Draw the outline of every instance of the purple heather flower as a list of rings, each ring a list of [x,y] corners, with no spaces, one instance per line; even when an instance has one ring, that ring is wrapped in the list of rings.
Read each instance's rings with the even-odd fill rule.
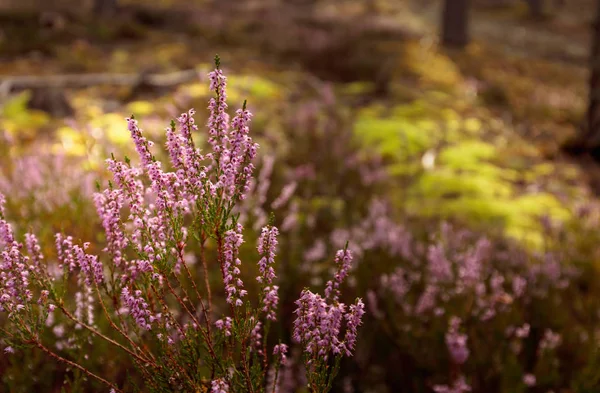
[[[230,335],[231,337],[232,320],[230,317],[226,317],[225,320],[220,319],[215,322],[215,325],[218,329],[223,331],[225,336],[229,337]]]
[[[527,323],[526,322],[523,326],[515,329],[515,336],[519,338],[525,338],[529,336],[530,330],[530,325]]]
[[[350,311],[345,313],[346,306],[342,303],[327,304],[326,299],[305,289],[301,292],[301,297],[295,302],[298,307],[295,311],[296,317],[294,323],[293,338],[296,342],[303,343],[304,351],[314,356],[318,356],[326,359],[330,353],[336,355],[345,354],[350,357],[356,338],[356,331],[364,311],[364,304],[358,298],[356,305],[350,307]],[[345,341],[340,341],[339,337],[344,317],[347,321]]]
[[[243,302],[241,298],[247,294],[247,291],[243,289],[243,283],[240,277],[239,278],[241,261],[238,257],[239,248],[243,242],[242,232],[243,228],[241,224],[238,223],[235,230],[230,230],[225,233],[225,236],[223,248],[223,260],[221,268],[227,296],[226,302],[237,307],[241,306]]]
[[[359,297],[354,305],[350,305],[349,311],[345,316],[347,323],[347,327],[346,334],[344,340],[345,346],[346,356],[351,356],[353,350],[355,346],[357,335],[358,326],[362,325],[361,324],[362,318],[365,312],[364,309],[364,304]]]
[[[528,373],[523,376],[523,382],[526,386],[530,387],[535,386],[537,381],[535,375]]]
[[[229,387],[227,383],[221,378],[214,380],[211,383],[211,393],[228,393]]]
[[[459,329],[461,322],[460,318],[456,317],[451,317],[449,325],[449,329],[445,337],[447,346],[452,359],[455,364],[463,364],[467,360],[470,353],[469,349],[467,347],[467,335],[459,333]]]
[[[138,153],[141,159],[142,165],[145,168],[149,166],[153,161],[152,155],[149,150],[153,143],[149,141],[144,137],[142,135],[142,130],[138,126],[138,121],[132,118],[125,118],[128,123],[128,129],[130,132]]]
[[[103,251],[107,252],[111,255],[113,263],[118,267],[125,263],[123,255],[123,251],[127,245],[128,241],[123,232],[121,226],[121,220],[120,213],[124,203],[124,199],[122,190],[118,189],[111,190],[107,189],[100,193],[94,193],[94,201],[98,215],[102,222],[106,238],[107,245]]]
[[[439,393],[464,393],[469,392],[473,389],[465,382],[464,376],[460,376],[453,382],[452,386],[444,385],[435,385],[433,388],[434,392]]]
[[[515,298],[519,298],[520,297],[524,294],[527,286],[527,280],[521,276],[517,276],[513,278],[512,283],[513,295],[514,293]]]
[[[329,280],[326,285],[325,294],[326,299],[331,299],[338,302],[340,294],[340,286],[348,274],[352,263],[352,255],[351,251],[347,249],[342,250],[338,250],[336,254],[335,261],[336,265],[338,265],[338,269],[334,276],[333,280]]]
[[[262,341],[261,341],[263,337],[261,333],[262,326],[262,322],[261,321],[257,321],[254,327],[250,333],[250,341],[258,351],[259,355],[263,353],[262,348]],[[254,323],[255,322],[255,318],[254,317],[250,317],[250,322]]]
[[[258,244],[257,249],[260,255],[262,256],[258,263],[260,275],[256,279],[261,285],[263,293],[263,306],[262,311],[266,313],[269,320],[276,320],[276,315],[275,310],[279,301],[278,294],[279,286],[273,285],[273,281],[276,277],[273,265],[275,261],[276,251],[278,243],[277,237],[279,233],[277,228],[272,226],[267,226],[262,229],[261,234],[258,240]]]
[[[554,332],[550,329],[546,329],[544,333],[544,335],[541,341],[540,342],[540,349],[543,350],[552,350],[556,348],[561,342],[561,338],[560,334]]]
[[[430,245],[427,252],[428,266],[432,281],[436,282],[441,281],[445,282],[453,279],[452,267],[450,261],[446,257],[444,249],[442,244],[435,245]]]
[[[39,273],[41,268],[41,264],[44,258],[43,254],[41,252],[41,248],[37,238],[34,234],[30,233],[25,233],[25,242],[30,258],[33,270],[37,273]]]
[[[288,346],[285,344],[278,344],[274,346],[273,351],[273,355],[279,355],[279,359],[281,363],[282,364],[286,364],[287,360],[287,356],[286,355],[288,351]]]
[[[404,270],[398,266],[395,271],[389,274],[385,274],[381,276],[380,282],[382,287],[388,290],[393,294],[395,299],[397,303],[402,303],[411,286],[410,282],[406,280]]]
[[[150,311],[147,303],[142,296],[142,290],[135,290],[132,294],[128,287],[124,287],[122,291],[121,298],[123,302],[127,307],[130,314],[140,328],[144,330],[150,330],[152,322],[160,319],[160,315],[152,315]]]
[[[4,219],[0,218],[0,233],[3,237],[4,243],[0,253],[0,311],[9,311],[9,318],[13,312],[18,312],[24,309],[26,304],[30,302],[33,296],[29,287],[29,272],[28,259],[21,252],[23,245],[15,241],[12,232],[12,228]]]
[[[228,140],[229,118],[226,112],[228,106],[226,102],[227,98],[226,89],[227,79],[218,68],[209,73],[210,85],[210,90],[216,92],[216,97],[210,99],[209,104],[209,118],[207,124],[209,131],[209,142],[213,148],[215,161],[219,162],[221,157],[222,150]]]

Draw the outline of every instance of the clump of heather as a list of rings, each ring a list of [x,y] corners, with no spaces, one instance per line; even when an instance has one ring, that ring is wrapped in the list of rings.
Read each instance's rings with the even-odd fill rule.
[[[574,270],[561,264],[556,254],[550,252],[541,254],[523,252],[511,245],[444,224],[424,242],[415,240],[410,244],[410,252],[396,254],[388,250],[388,255],[397,255],[394,266],[378,278],[371,275],[380,284],[368,292],[367,298],[369,311],[375,321],[373,326],[383,333],[405,359],[406,372],[397,373],[396,380],[406,383],[417,370],[427,370],[431,376],[421,381],[437,392],[494,392],[521,391],[522,387],[541,386],[548,388],[568,386],[569,381],[562,378],[558,368],[561,357],[561,334],[557,333],[558,328],[571,336],[564,322],[547,309],[565,307],[573,281],[579,280],[580,275]],[[577,348],[583,348],[584,342],[576,340],[570,344]],[[374,250],[365,249],[364,259],[368,259]]]
[[[184,113],[167,128],[166,148],[171,162],[165,163],[156,159],[153,142],[148,139],[133,115],[126,121],[138,155],[138,160],[109,158],[106,165],[113,176],[107,187],[94,195],[94,202],[105,236],[104,246],[99,247],[62,233],[55,235],[57,263],[52,265],[43,254],[34,233],[25,235],[25,246],[17,239],[4,214],[4,198],[0,193],[0,311],[4,312],[9,322],[3,330],[2,344],[7,355],[26,348],[35,348],[72,371],[74,378],[104,385],[110,391],[150,391],[273,392],[281,386],[280,375],[287,375],[288,346],[270,333],[271,324],[278,320],[279,286],[275,264],[278,251],[278,227],[266,222],[258,238],[255,257],[258,293],[250,294],[242,272],[250,262],[240,253],[245,241],[238,205],[251,189],[258,146],[248,132],[252,116],[244,103],[231,120],[227,112],[227,80],[216,57],[216,69],[209,74],[210,88],[215,94],[209,103],[208,133],[209,151],[204,153],[193,143],[199,132],[192,109]],[[349,273],[352,257],[346,246],[336,256],[337,271],[327,285],[324,298],[305,289],[300,296],[294,335],[304,353],[309,392],[325,392],[330,390],[342,356],[352,356],[365,307],[360,299],[348,306],[341,302],[341,285]],[[96,345],[107,346],[127,357],[135,365],[143,386],[100,374],[91,368],[88,356],[74,356],[72,351]],[[202,273],[191,267],[189,253],[198,254]],[[211,272],[218,272],[221,284],[218,288],[211,283]],[[48,330],[61,340],[47,341]],[[77,288],[72,299],[66,288]]]

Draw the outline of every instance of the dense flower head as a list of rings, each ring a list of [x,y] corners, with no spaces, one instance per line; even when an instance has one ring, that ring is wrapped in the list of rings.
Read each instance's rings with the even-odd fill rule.
[[[263,292],[262,296],[263,304],[262,311],[266,313],[269,320],[275,320],[276,316],[275,311],[279,302],[278,292],[279,286],[273,285],[273,281],[276,277],[273,266],[275,259],[278,242],[277,237],[279,233],[277,228],[273,226],[267,226],[262,229],[261,234],[258,240],[258,244],[257,249],[261,257],[258,264],[260,275],[257,279],[261,286]]]
[[[12,236],[12,230],[9,224],[5,220],[0,220],[0,227],[4,234],[5,238],[5,242],[4,247],[0,248],[0,311],[7,311],[11,314],[23,310],[33,297],[30,287],[30,272],[28,264],[28,258],[23,255],[21,251],[22,247],[21,243],[16,242]],[[6,241],[13,240],[10,242]]]
[[[229,117],[226,111],[227,107],[227,95],[226,91],[227,79],[219,68],[217,68],[209,73],[210,85],[210,90],[216,92],[216,97],[210,99],[209,104],[209,117],[207,125],[209,132],[209,142],[212,146],[215,153],[215,159],[218,163],[222,152],[222,148],[226,145],[227,137]]]
[[[153,143],[149,141],[142,135],[142,131],[138,125],[138,121],[132,117],[126,119],[128,125],[128,129],[130,132],[135,145],[137,151],[141,159],[142,165],[144,167],[148,167],[153,161],[153,157],[149,149]]]
[[[111,256],[113,263],[118,267],[125,263],[124,259],[123,252],[128,243],[128,241],[122,229],[120,213],[123,207],[124,199],[122,191],[118,189],[107,189],[100,193],[94,193],[94,201],[98,215],[101,219],[105,234],[107,244],[103,251],[108,252]]]
[[[350,305],[349,311],[345,316],[347,323],[346,334],[344,339],[345,345],[346,356],[351,356],[352,350],[354,349],[356,342],[358,330],[358,326],[360,326],[362,322],[362,318],[365,312],[364,309],[364,304],[360,298],[356,300],[356,304]]]
[[[526,386],[531,387],[536,385],[537,380],[535,375],[533,374],[528,373],[523,376],[523,382]]]
[[[468,358],[470,352],[467,346],[467,335],[459,332],[461,321],[459,317],[453,317],[450,319],[448,332],[446,334],[445,339],[448,350],[452,359],[455,364],[463,364]]]
[[[222,269],[223,280],[225,285],[226,299],[228,303],[237,307],[243,304],[242,298],[248,293],[244,288],[243,282],[240,277],[240,270],[241,262],[238,256],[239,248],[243,242],[242,232],[243,228],[241,224],[237,224],[235,228],[226,232],[224,237]]]
[[[36,273],[40,273],[42,268],[41,264],[44,259],[37,237],[31,233],[25,233],[25,242],[30,259],[31,267]]]
[[[211,381],[211,393],[228,393],[229,387],[227,383],[222,379],[220,378],[215,380]]]
[[[554,332],[550,329],[546,329],[542,338],[540,342],[540,350],[552,350],[556,348],[561,343],[562,339],[560,334]]]
[[[434,392],[439,393],[464,393],[469,392],[473,389],[466,383],[464,376],[459,376],[454,382],[451,386],[445,385],[435,385],[433,388]]]
[[[449,281],[453,279],[453,275],[451,263],[446,257],[444,248],[442,244],[438,243],[439,244],[433,244],[429,246],[427,255],[428,261],[429,272],[431,276],[432,281],[436,282],[439,281]]]
[[[231,317],[227,317],[224,319],[220,319],[215,322],[215,324],[216,328],[222,331],[223,331],[224,335],[227,337],[231,336],[232,332],[231,333],[232,325],[233,321]]]
[[[160,320],[160,314],[153,315],[150,310],[148,304],[143,297],[141,290],[135,290],[132,292],[128,287],[124,287],[121,294],[121,298],[129,313],[136,323],[138,327],[144,330],[151,330],[151,323]]]
[[[332,300],[337,301],[340,295],[340,286],[347,276],[351,267],[353,258],[351,251],[346,248],[345,249],[337,251],[335,258],[335,263],[338,267],[337,271],[334,275],[333,280],[328,280],[325,291],[325,295],[327,299],[331,298]]]
[[[288,346],[285,344],[278,344],[274,346],[273,351],[273,355],[275,355],[279,357],[279,362],[280,360],[281,364],[286,364],[287,358],[286,353],[287,355],[288,350]]]
[[[357,328],[360,324],[364,311],[364,305],[361,300],[357,299],[356,303],[347,313],[345,304],[337,302],[333,304],[328,304],[326,299],[305,289],[301,294],[300,298],[295,302],[297,306],[293,332],[293,339],[304,346],[304,351],[311,355],[326,359],[332,354],[337,355],[344,354],[350,356],[355,343]],[[347,320],[346,329],[346,335],[342,341],[340,335],[344,318]]]

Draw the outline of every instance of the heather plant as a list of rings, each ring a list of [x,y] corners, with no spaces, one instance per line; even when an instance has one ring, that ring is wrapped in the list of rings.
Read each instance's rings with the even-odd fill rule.
[[[380,282],[367,293],[367,303],[372,319],[366,323],[375,330],[374,336],[363,338],[363,342],[385,342],[397,351],[394,355],[403,366],[403,371],[395,374],[395,383],[406,386],[413,384],[415,375],[420,375],[418,384],[438,392],[519,392],[534,387],[541,389],[568,387],[571,383],[563,369],[563,363],[570,361],[575,368],[575,359],[586,357],[588,341],[583,334],[585,326],[571,322],[568,313],[555,311],[566,308],[575,284],[581,276],[573,267],[565,267],[555,253],[525,253],[513,244],[485,237],[444,224],[441,229],[424,241],[413,240],[404,254],[398,254],[392,267],[378,278],[371,274],[372,279]],[[364,280],[370,269],[358,267],[358,272]],[[370,250],[362,257],[367,260],[375,250]]]
[[[112,391],[276,392],[282,383],[279,376],[286,374],[288,344],[279,341],[271,331],[272,324],[278,319],[279,287],[274,263],[278,250],[278,229],[272,221],[263,226],[257,241],[256,295],[253,300],[243,280],[241,252],[244,242],[244,231],[238,207],[250,190],[258,146],[248,134],[252,115],[244,104],[231,120],[227,112],[226,80],[217,57],[215,69],[209,74],[210,88],[216,95],[209,101],[208,137],[209,153],[204,153],[195,147],[194,140],[198,132],[193,110],[184,113],[166,129],[166,144],[171,170],[154,156],[152,142],[147,139],[133,116],[126,120],[140,160],[137,165],[127,157],[122,161],[112,157],[106,161],[113,178],[106,188],[94,194],[94,202],[105,236],[103,249],[89,242],[80,242],[65,233],[56,233],[56,264],[44,257],[39,241],[33,233],[26,233],[22,244],[5,217],[4,197],[0,195],[0,243],[2,251],[0,270],[0,308],[9,322],[2,327],[4,351],[7,355],[33,347],[71,370],[72,390],[90,380],[103,384]],[[342,302],[341,287],[352,265],[352,251],[345,245],[337,254],[335,273],[326,286],[325,297],[304,289],[297,301],[293,338],[300,345],[309,392],[326,392],[330,390],[343,356],[352,356],[358,333],[365,307],[360,299],[349,305]],[[84,352],[98,345],[121,352],[136,369],[112,379],[98,373],[90,366],[94,360]],[[199,255],[201,270],[191,268],[190,253]],[[222,283],[218,288],[211,283],[211,274],[217,270]],[[56,336],[54,342],[45,341],[49,330]],[[98,353],[109,363],[107,350]],[[76,288],[73,298],[68,295]]]

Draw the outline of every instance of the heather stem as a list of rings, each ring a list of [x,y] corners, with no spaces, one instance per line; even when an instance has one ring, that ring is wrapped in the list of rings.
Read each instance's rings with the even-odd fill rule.
[[[132,348],[140,352],[143,352],[140,347],[136,345],[130,337],[121,329],[114,323],[107,310],[99,290],[97,283],[95,283],[95,289],[100,303],[104,313],[111,327],[115,329],[118,332],[128,341]],[[151,353],[148,353],[153,362],[156,360]]]
[[[66,310],[62,304],[57,305],[63,312],[66,316],[74,322],[80,325],[95,335],[116,346],[120,348],[132,356],[143,364],[149,364],[156,368],[159,368],[155,363],[150,360],[146,359],[135,353],[126,347],[101,333],[94,328],[90,326],[79,320]]]
[[[123,393],[116,385],[97,375],[87,369],[79,364],[62,357],[57,354],[53,352],[36,339],[33,340],[34,344],[40,349],[50,356],[58,361],[78,369],[85,373],[85,374],[98,380],[110,387],[116,392]]]
[[[208,306],[208,313],[210,316],[212,309],[212,296],[210,284],[209,279],[207,263],[205,253],[205,237],[203,237],[200,244],[201,250],[201,258],[203,269],[204,278],[205,284],[207,290]]]

